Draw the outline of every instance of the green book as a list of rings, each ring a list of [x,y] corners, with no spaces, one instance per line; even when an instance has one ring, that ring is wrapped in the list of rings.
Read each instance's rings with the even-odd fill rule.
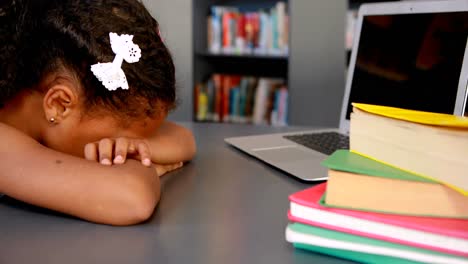
[[[286,240],[294,245],[294,247],[337,257],[365,263],[394,264],[434,263],[441,263],[445,264],[458,263],[468,263],[468,259],[451,255],[435,252],[428,250],[412,247],[364,237],[339,232],[297,223],[289,224],[286,230]]]
[[[329,169],[328,176],[327,190],[321,205],[325,206],[384,213],[432,217],[460,218],[464,219],[468,218],[468,197],[461,194],[437,182],[357,154],[347,150],[338,150],[321,163]]]
[[[397,168],[385,164],[352,152],[348,150],[338,150],[322,162],[322,165],[330,169],[349,172],[371,176],[375,176],[401,180],[434,183],[436,182]]]

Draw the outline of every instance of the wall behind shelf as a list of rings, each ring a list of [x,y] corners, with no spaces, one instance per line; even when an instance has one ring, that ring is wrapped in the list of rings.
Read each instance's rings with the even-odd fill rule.
[[[193,52],[192,43],[192,0],[143,0],[144,3],[159,23],[162,35],[173,56],[176,69],[177,93],[179,104],[176,110],[170,114],[169,119],[179,121],[192,121],[193,98],[192,89],[193,69],[192,56]]]

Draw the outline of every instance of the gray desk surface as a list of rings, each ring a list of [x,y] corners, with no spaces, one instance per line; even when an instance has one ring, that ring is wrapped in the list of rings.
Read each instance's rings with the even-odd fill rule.
[[[276,129],[267,127],[255,127],[243,125],[203,124],[183,124],[193,129],[198,145],[198,152],[194,161],[182,169],[164,178],[162,199],[153,217],[146,223],[129,227],[114,227],[90,223],[58,214],[21,203],[5,197],[0,198],[0,263],[189,263],[237,263],[352,263],[347,261],[295,249],[285,241],[284,231],[287,224],[288,195],[312,185],[300,182],[226,145],[222,139],[226,137],[264,133],[297,130],[293,128]]]

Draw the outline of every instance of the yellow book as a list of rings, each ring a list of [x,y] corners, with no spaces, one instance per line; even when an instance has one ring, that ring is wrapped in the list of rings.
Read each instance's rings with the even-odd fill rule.
[[[208,97],[205,92],[200,92],[198,96],[198,107],[197,120],[201,121],[206,120],[207,120],[208,106]]]
[[[353,103],[354,109],[351,116],[350,133],[350,149],[354,152],[378,161],[444,184],[468,196],[468,118],[445,114],[433,113],[381,106]]]
[[[353,103],[352,106],[367,112],[396,119],[417,123],[422,124],[437,126],[441,126],[457,128],[464,128],[468,129],[468,117],[463,117],[452,115],[447,114],[426,112],[392,107],[383,106],[366,104],[358,103]]]

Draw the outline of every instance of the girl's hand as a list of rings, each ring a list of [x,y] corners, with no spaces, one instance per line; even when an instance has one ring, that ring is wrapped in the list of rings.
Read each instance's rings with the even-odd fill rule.
[[[162,165],[160,164],[154,164],[154,167],[158,176],[160,177],[170,172],[178,169],[182,167],[183,166],[183,162],[178,162],[180,163]]]
[[[126,159],[129,157],[140,160],[143,165],[148,167],[152,166],[151,153],[148,143],[142,139],[136,139],[121,137],[116,139],[106,138],[99,140],[101,141],[85,144],[84,151],[85,159],[99,162],[104,165],[121,164],[125,163]]]

